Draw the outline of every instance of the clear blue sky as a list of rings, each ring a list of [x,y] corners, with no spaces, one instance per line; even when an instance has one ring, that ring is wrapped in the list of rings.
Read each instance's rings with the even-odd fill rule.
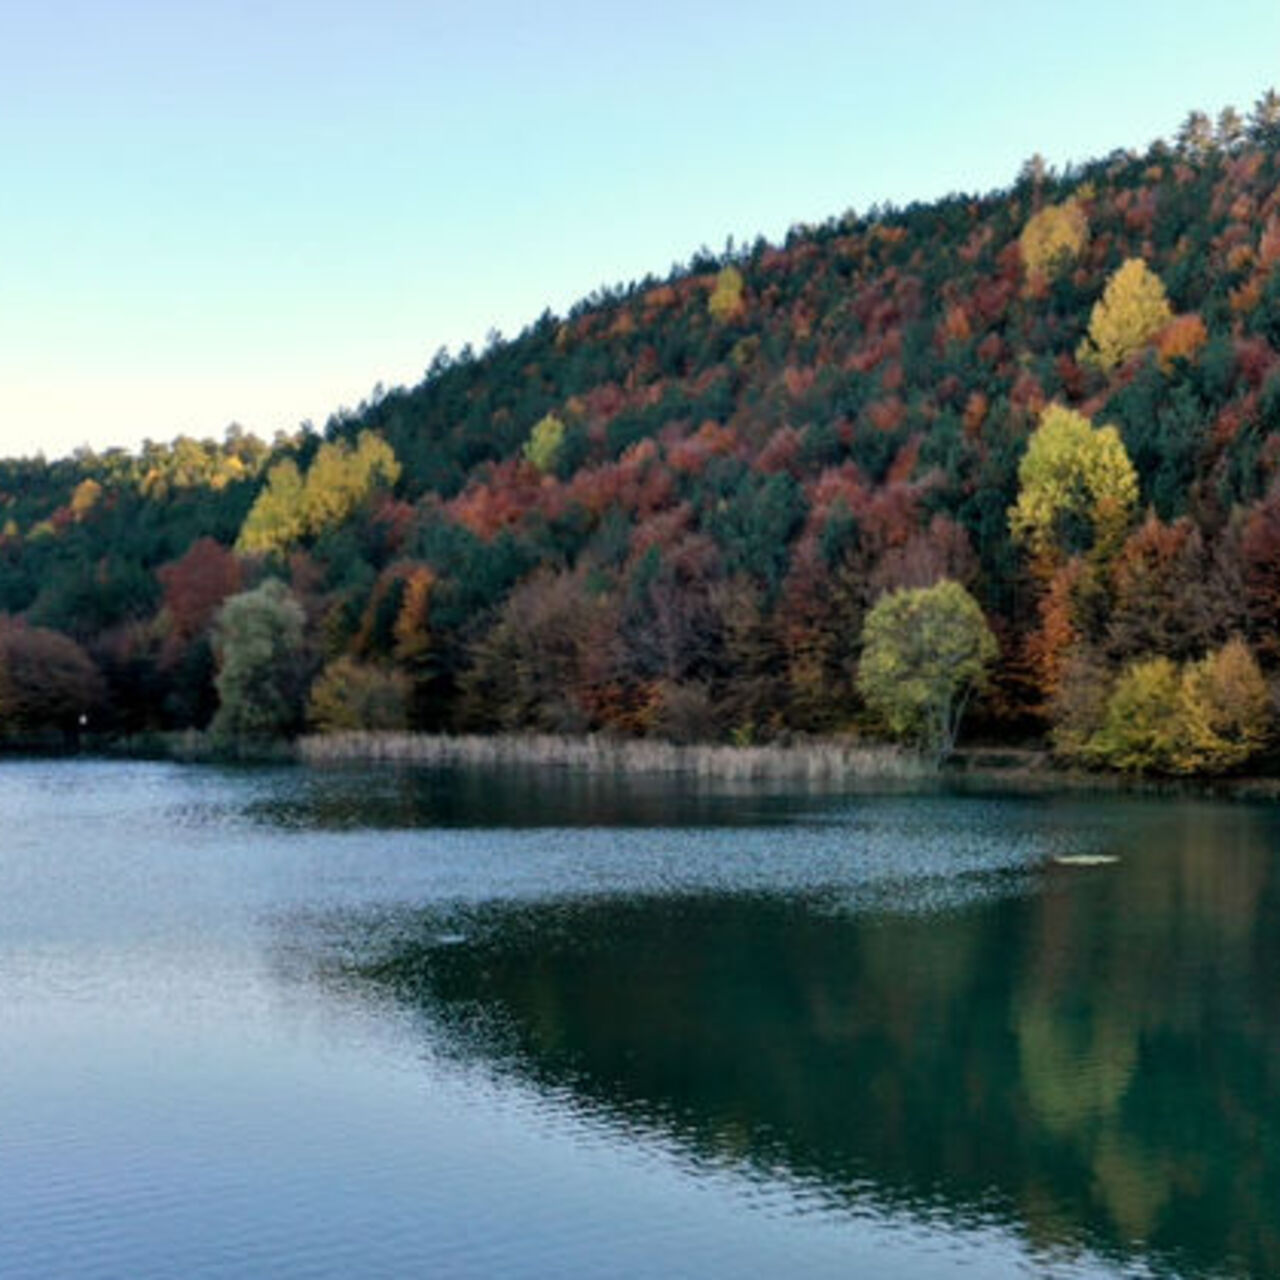
[[[1006,185],[1035,150],[1057,165],[1170,135],[1190,108],[1247,107],[1280,77],[1280,4],[1275,0],[1119,0],[765,4],[690,0],[415,3],[400,0],[0,0],[0,455],[215,434],[235,420],[265,436],[359,401],[374,385],[417,382],[437,346],[481,342],[491,326],[512,334],[548,305],[559,312],[596,286],[662,272],[694,251],[868,205]]]

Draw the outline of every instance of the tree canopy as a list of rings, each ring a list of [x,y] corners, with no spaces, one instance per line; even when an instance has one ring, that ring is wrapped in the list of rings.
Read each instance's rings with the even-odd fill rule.
[[[945,580],[927,588],[906,588],[883,595],[868,614],[863,631],[863,649],[857,684],[871,708],[881,715],[893,736],[910,740],[942,759],[952,751],[965,712],[973,695],[984,687],[999,648],[977,602],[957,582]]]

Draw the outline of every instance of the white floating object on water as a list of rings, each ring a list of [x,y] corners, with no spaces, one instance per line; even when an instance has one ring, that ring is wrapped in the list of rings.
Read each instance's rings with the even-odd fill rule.
[[[1077,854],[1073,855],[1056,855],[1052,860],[1059,865],[1075,867],[1091,867],[1115,864],[1120,861],[1118,855],[1094,854]]]

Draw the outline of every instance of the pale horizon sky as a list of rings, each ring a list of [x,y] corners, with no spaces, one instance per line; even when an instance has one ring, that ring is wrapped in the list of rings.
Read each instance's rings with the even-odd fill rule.
[[[665,272],[704,245],[716,249],[853,209],[1007,186],[1036,150],[1057,167],[1171,135],[1190,109],[1250,108],[1263,89],[1280,82],[1280,6],[1273,0],[1230,0],[1211,11],[1185,0],[968,5],[910,0],[893,6],[825,1],[802,5],[545,0],[539,6],[483,0],[463,5],[377,0],[230,0],[176,4],[147,0],[0,0],[0,455],[61,454],[189,434],[219,436],[234,421],[266,437],[357,403],[375,386],[417,383],[438,346],[482,345],[491,327],[512,335],[548,307],[559,313],[599,286]]]

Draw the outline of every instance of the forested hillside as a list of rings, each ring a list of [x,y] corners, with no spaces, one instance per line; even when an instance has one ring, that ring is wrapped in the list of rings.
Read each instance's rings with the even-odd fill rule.
[[[356,726],[491,730],[529,728],[740,741],[887,728],[857,679],[866,615],[884,593],[954,580],[978,600],[1000,652],[968,724],[990,740],[1050,734],[1059,752],[1086,760],[1181,773],[1238,766],[1271,730],[1268,686],[1280,672],[1280,97],[1267,93],[1248,115],[1189,116],[1174,141],[1057,173],[1033,159],[1008,190],[838,217],[771,243],[697,254],[685,269],[592,295],[564,317],[545,315],[517,338],[435,358],[419,386],[382,393],[326,426],[266,445],[248,436],[0,467],[0,721],[12,734],[79,721],[116,732],[209,725],[241,735]],[[272,656],[266,664],[244,660],[255,642]]]

